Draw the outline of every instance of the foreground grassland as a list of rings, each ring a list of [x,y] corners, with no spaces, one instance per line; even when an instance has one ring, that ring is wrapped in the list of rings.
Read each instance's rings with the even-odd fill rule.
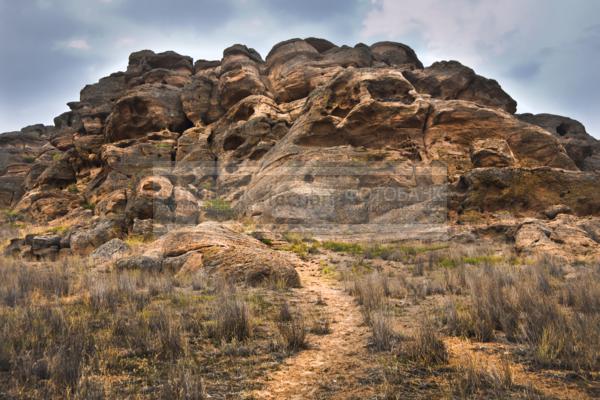
[[[304,379],[302,373],[315,357],[322,365],[316,367],[319,384],[309,393],[317,399],[368,398],[376,399],[435,398],[592,398],[600,396],[600,265],[570,265],[554,258],[520,258],[504,246],[433,243],[372,244],[326,242],[290,235],[284,240],[264,242],[283,252],[296,253],[308,265],[301,273],[304,288],[288,290],[275,283],[253,288],[211,279],[201,271],[189,276],[175,276],[170,273],[144,274],[139,271],[99,272],[83,258],[34,263],[7,259],[0,260],[0,399],[121,399],[125,398],[178,399],[274,398],[263,392],[279,385],[276,372],[285,366],[283,380]],[[342,349],[346,343],[360,344],[352,356],[327,350],[326,345]],[[356,330],[344,324],[344,313],[357,313]],[[298,385],[307,387],[315,383],[309,380]]]
[[[27,263],[3,259],[0,268],[0,398],[64,398],[83,399],[126,398],[201,399],[208,393],[217,393],[219,398],[235,398],[244,390],[250,389],[258,377],[278,365],[282,359],[303,347],[304,324],[298,333],[297,321],[307,324],[311,323],[284,300],[291,295],[279,287],[249,288],[237,287],[226,282],[213,282],[201,273],[191,277],[175,279],[171,274],[143,274],[138,271],[97,273],[84,260],[74,259],[52,263]]]

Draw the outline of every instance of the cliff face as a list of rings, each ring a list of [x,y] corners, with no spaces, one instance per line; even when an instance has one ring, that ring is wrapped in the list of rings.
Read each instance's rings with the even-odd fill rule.
[[[516,102],[493,80],[485,78],[455,61],[437,62],[425,69],[410,47],[392,42],[339,47],[323,39],[307,38],[278,43],[264,59],[254,50],[238,44],[225,50],[221,61],[194,60],[173,52],[157,53],[147,50],[131,54],[127,70],[110,75],[83,89],[79,101],[67,104],[71,110],[55,118],[53,127],[38,125],[0,136],[0,206],[23,218],[37,222],[66,221],[71,228],[50,251],[86,252],[114,237],[153,229],[159,235],[165,222],[197,224],[207,219],[235,216],[266,224],[407,225],[415,222],[446,223],[454,230],[484,231],[494,225],[525,251],[543,243],[563,249],[566,244],[587,255],[599,250],[598,217],[600,213],[600,145],[577,121],[554,115],[516,114]],[[382,187],[415,191],[426,186],[444,187],[444,199],[416,199],[393,204],[376,194]],[[544,237],[530,245],[519,242],[519,232],[537,226]],[[565,225],[579,233],[577,244],[555,232]],[[14,242],[9,252],[34,254],[30,243]],[[331,206],[306,207],[313,196],[328,196]],[[404,233],[396,228],[391,235],[400,240]],[[360,192],[362,197],[339,195],[351,191]],[[94,233],[103,223],[111,229]],[[554,219],[560,214],[564,221],[558,225]]]

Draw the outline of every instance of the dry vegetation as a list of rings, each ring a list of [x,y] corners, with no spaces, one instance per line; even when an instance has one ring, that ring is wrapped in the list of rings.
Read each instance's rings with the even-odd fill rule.
[[[354,296],[372,333],[370,345],[373,351],[381,352],[385,383],[384,388],[389,398],[426,398],[431,397],[480,398],[562,398],[576,394],[593,398],[600,395],[600,265],[570,265],[560,260],[548,257],[535,259],[519,258],[508,247],[463,245],[451,248],[437,244],[367,245],[327,242],[322,247],[321,261],[342,280],[348,293]],[[492,355],[482,357],[472,350],[478,346]],[[514,368],[521,371],[518,381],[513,378]],[[572,388],[574,392],[561,392],[565,386]],[[451,352],[447,342],[455,345]]]
[[[244,391],[256,385],[259,377],[276,367],[285,357],[306,346],[304,320],[294,311],[288,321],[280,321],[280,307],[291,295],[289,291],[272,287],[257,288],[235,287],[225,282],[213,282],[201,273],[185,278],[176,279],[170,274],[143,274],[138,271],[98,273],[84,260],[75,258],[59,262],[27,263],[15,260],[2,259],[0,267],[0,398],[20,398],[93,399],[116,398],[198,399],[209,398],[237,398]]]
[[[282,247],[317,265],[322,279],[344,288],[354,300],[371,335],[366,345],[373,358],[364,361],[371,374],[368,379],[350,377],[351,385],[369,385],[377,398],[592,398],[600,396],[600,265],[570,265],[554,258],[533,259],[515,256],[507,247],[413,243],[379,245],[320,241],[291,235]],[[331,312],[337,305],[325,303],[319,296],[312,308],[276,283],[267,287],[249,288],[209,279],[202,271],[186,277],[130,271],[97,272],[85,260],[72,258],[63,261],[30,263],[2,258],[0,269],[0,398],[69,398],[73,399],[138,398],[175,399],[238,398],[260,387],[285,358],[311,347],[312,338],[331,333]]]

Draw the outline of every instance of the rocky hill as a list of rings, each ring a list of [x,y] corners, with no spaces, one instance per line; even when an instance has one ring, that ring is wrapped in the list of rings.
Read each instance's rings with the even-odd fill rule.
[[[392,42],[340,47],[320,38],[278,43],[264,59],[255,51],[239,44],[225,50],[221,61],[196,60],[171,52],[157,54],[148,50],[131,54],[128,68],[84,88],[79,99],[50,126],[36,125],[0,135],[0,308],[0,399],[451,399],[600,399],[600,145],[578,121],[554,115],[516,114],[516,102],[495,82],[452,60],[424,67],[410,47]]]
[[[247,243],[219,224],[203,221],[232,219],[259,225],[266,236],[276,229],[315,228],[317,234],[341,234],[349,227],[391,226],[381,238],[400,240],[444,232],[450,240],[474,240],[482,235],[513,243],[520,252],[552,251],[562,256],[592,258],[600,253],[600,143],[588,134],[581,123],[565,117],[546,114],[516,114],[516,102],[494,80],[483,77],[456,61],[442,61],[425,68],[412,49],[400,43],[385,42],[339,47],[321,38],[292,39],[275,45],[265,59],[253,49],[238,44],[224,50],[221,61],[197,60],[172,52],[157,53],[147,50],[131,53],[126,71],[115,73],[83,88],[78,101],[68,103],[70,110],[56,117],[53,126],[35,125],[0,135],[0,207],[5,209],[5,219],[55,227],[49,232],[12,239],[5,253],[30,258],[58,257],[63,254],[88,254],[112,239],[133,235],[156,238],[177,226],[189,232],[215,232],[207,242],[186,247],[173,239],[161,239],[171,250],[145,255],[147,265],[182,265],[183,256],[204,247],[220,248],[238,240],[248,254],[261,243]],[[417,196],[412,200],[390,201],[378,195],[383,188],[423,194],[428,187],[442,188],[443,197]],[[260,269],[252,274],[269,274],[270,256],[266,253]],[[314,197],[328,201],[308,207]]]

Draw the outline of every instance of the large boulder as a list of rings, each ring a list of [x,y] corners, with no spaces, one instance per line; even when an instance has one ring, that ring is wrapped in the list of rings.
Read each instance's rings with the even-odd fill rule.
[[[116,219],[96,219],[86,226],[77,229],[73,231],[70,237],[70,248],[74,254],[85,255],[92,253],[97,248],[112,239],[117,238],[123,235],[124,229],[123,221]]]
[[[410,70],[413,69],[422,69],[423,65],[413,50],[408,46],[404,44],[395,42],[383,41],[385,42],[378,42],[370,46],[371,51],[375,60],[383,63],[389,66],[402,67]]]
[[[177,144],[178,134],[167,130],[159,132],[152,132],[135,139],[127,139],[107,144],[102,147],[100,152],[102,161],[110,170],[119,172],[129,177],[145,172],[150,174],[153,168],[158,168],[171,162]]]
[[[135,218],[144,219],[154,219],[164,221],[169,221],[173,220],[173,185],[167,177],[161,176],[146,176],[140,180],[135,189],[135,192],[132,197],[128,202],[126,212],[127,216],[131,221]]]
[[[82,199],[78,194],[56,189],[39,188],[28,191],[15,206],[14,210],[20,214],[29,216],[32,220],[40,222],[50,221],[63,216],[81,207]]]
[[[140,137],[148,133],[165,129],[176,132],[182,132],[192,125],[184,113],[180,97],[181,89],[174,86],[162,84],[144,84],[130,90],[116,102],[106,124],[105,135],[109,142]]]
[[[126,88],[125,73],[119,72],[100,79],[97,83],[91,85],[87,85],[81,90],[79,102],[72,102],[68,104],[71,109],[71,114],[63,115],[59,120],[55,120],[55,124],[65,127],[69,127],[75,132],[87,135],[102,135],[105,127],[106,120],[111,111],[114,104],[120,97],[124,95]]]
[[[588,171],[600,170],[600,141],[588,134],[584,126],[580,122],[567,117],[549,114],[519,114],[518,118],[524,121],[541,127],[555,136],[564,147],[567,153],[581,170]]]
[[[405,76],[415,87],[419,92],[428,94],[435,98],[447,100],[468,100],[485,106],[496,107],[515,114],[517,104],[500,86],[495,80],[485,78],[476,74],[473,70],[455,61],[442,61],[433,63],[430,67],[405,72]]]
[[[600,219],[594,218],[579,219],[573,216],[562,214],[551,222],[532,219],[523,221],[516,229],[514,236],[516,251],[527,254],[549,255],[550,254],[568,259],[578,258],[596,261],[600,255],[600,242],[589,227],[600,227]]]
[[[193,76],[188,84],[183,87],[181,94],[181,98],[182,106],[187,118],[195,125],[207,124],[213,122],[219,118],[223,113],[218,95],[219,85],[219,78],[213,69],[209,71],[204,71]]]
[[[152,70],[161,69],[183,73],[191,73],[193,70],[193,60],[191,57],[182,55],[172,51],[168,51],[160,53],[156,53],[150,50],[143,50],[132,53],[129,57],[129,61],[125,77],[128,82]]]
[[[300,266],[300,261],[291,256],[272,250],[263,243],[252,237],[235,231],[221,224],[214,222],[204,222],[196,226],[172,230],[153,243],[144,255],[144,260],[160,260],[162,267],[176,270],[180,270],[187,262],[186,269],[193,270],[203,269],[212,275],[227,279],[232,279],[252,285],[257,285],[270,282],[283,282],[286,286],[295,287],[300,285],[299,277],[294,267]],[[133,260],[127,260],[117,266],[124,268],[128,268],[138,263],[143,269],[148,265],[156,266],[156,262]]]
[[[94,261],[99,262],[107,262],[115,260],[115,259],[124,257],[131,249],[127,244],[120,239],[114,238],[101,245],[92,252],[90,256]]]
[[[266,67],[270,85],[278,102],[289,102],[305,97],[317,87],[328,82],[333,76],[345,68],[352,67],[370,67],[372,60],[371,51],[367,46],[358,45],[353,48],[346,47],[342,48],[332,47],[325,51],[321,52],[312,45],[316,42],[299,39],[292,39],[275,45],[266,57]]]
[[[261,79],[260,70],[260,65],[263,62],[259,54],[254,50],[242,45],[234,45],[224,51],[220,69],[221,68],[218,87],[218,94],[221,106],[226,110],[245,97],[256,94],[266,94],[266,88]]]

